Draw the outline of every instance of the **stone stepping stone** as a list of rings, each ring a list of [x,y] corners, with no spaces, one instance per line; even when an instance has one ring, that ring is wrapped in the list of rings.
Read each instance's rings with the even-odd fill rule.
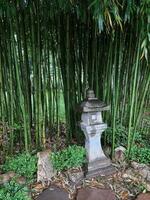
[[[108,189],[104,189],[90,188],[85,188],[78,190],[78,191],[76,200],[113,200],[117,199],[115,197],[115,193],[112,191]]]
[[[37,200],[69,200],[69,196],[67,192],[63,189],[56,186],[52,186],[42,192],[38,197]]]
[[[135,199],[138,200],[150,200],[150,193],[144,193],[146,194],[141,194]]]

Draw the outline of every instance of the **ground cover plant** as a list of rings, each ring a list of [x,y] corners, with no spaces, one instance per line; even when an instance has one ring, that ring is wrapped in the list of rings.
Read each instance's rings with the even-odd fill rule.
[[[119,123],[116,124],[115,135],[115,148],[119,146],[127,147],[127,139],[128,137],[127,128]],[[102,139],[104,142],[102,143],[106,143],[108,146],[108,144],[111,145],[112,141],[113,133],[113,129],[112,127],[108,127],[105,132],[106,133],[102,135]]]
[[[53,165],[56,170],[60,171],[72,168],[81,167],[85,164],[86,160],[86,153],[85,148],[84,148],[80,146],[74,145],[66,148],[61,151],[55,152],[52,153],[50,157],[52,160]]]
[[[147,139],[147,134],[141,129],[137,130],[139,131],[134,132],[134,140],[133,144],[131,148],[131,152],[129,158],[127,155],[127,150],[126,152],[126,158],[131,161],[136,161],[140,163],[149,164],[150,162],[150,145],[148,137]],[[125,147],[127,149],[127,141],[128,133],[127,128],[126,128],[120,124],[117,124],[115,132],[116,138],[115,144],[115,148],[121,146]],[[103,139],[106,143],[111,145],[112,137],[112,128],[109,127],[106,131],[106,133],[103,137]]]
[[[131,149],[131,153],[129,159],[130,161],[134,161],[145,164],[150,164],[150,148],[146,147],[141,147],[134,145]]]
[[[147,136],[144,131],[143,132],[141,128],[139,131],[134,134],[134,141],[133,145],[131,149],[131,153],[128,159],[131,161],[134,161],[145,164],[150,164],[150,147],[149,138],[148,140]]]
[[[2,170],[5,172],[9,171],[13,171],[14,172],[18,175],[26,177],[28,180],[32,180],[33,179],[35,174],[36,174],[37,168],[37,157],[34,155],[32,155],[28,153],[23,153],[12,157],[8,157],[5,162],[3,166],[2,165]]]
[[[29,191],[27,187],[22,185],[19,185],[19,184],[14,181],[16,180],[13,180],[7,183],[2,186],[0,186],[0,200],[31,200],[31,198],[29,196]]]

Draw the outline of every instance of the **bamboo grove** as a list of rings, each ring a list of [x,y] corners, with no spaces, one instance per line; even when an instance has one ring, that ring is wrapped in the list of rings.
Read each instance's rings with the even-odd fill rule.
[[[96,0],[79,1],[75,0],[71,1],[67,0],[28,0],[6,1],[0,0],[0,120],[1,124],[7,124],[9,128],[8,134],[10,151],[12,152],[16,143],[16,130],[19,129],[21,140],[19,140],[24,146],[26,151],[30,151],[34,147],[33,142],[38,147],[44,147],[46,139],[46,129],[55,123],[57,127],[56,133],[59,139],[59,125],[61,121],[60,115],[61,109],[60,105],[63,97],[65,109],[65,118],[67,130],[66,138],[69,143],[74,136],[78,136],[77,124],[78,118],[75,107],[85,96],[85,92],[87,88],[93,88],[97,97],[102,100],[111,105],[111,111],[105,115],[105,119],[112,129],[112,147],[114,150],[116,139],[116,127],[118,122],[126,128],[128,133],[127,149],[129,154],[134,138],[134,134],[136,130],[142,122],[141,117],[144,111],[150,104],[149,100],[150,94],[150,67],[149,63],[150,37],[150,4],[149,0],[143,0],[139,1],[131,0],[104,0],[100,1]]]

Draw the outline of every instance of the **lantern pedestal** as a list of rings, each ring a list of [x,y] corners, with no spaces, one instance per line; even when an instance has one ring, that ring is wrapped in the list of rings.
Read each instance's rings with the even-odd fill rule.
[[[81,123],[81,128],[84,133],[86,138],[85,142],[85,146],[87,154],[88,165],[87,168],[86,177],[88,178],[100,175],[107,175],[111,174],[115,171],[113,167],[112,168],[111,160],[106,157],[102,149],[101,142],[101,136],[103,131],[107,128],[107,124],[103,123],[94,125],[88,126],[82,122]]]

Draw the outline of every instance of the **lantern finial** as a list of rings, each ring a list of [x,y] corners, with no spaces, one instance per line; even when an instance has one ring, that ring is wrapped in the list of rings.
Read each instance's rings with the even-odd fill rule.
[[[86,91],[86,97],[89,98],[95,98],[95,95],[93,90],[89,89]]]

